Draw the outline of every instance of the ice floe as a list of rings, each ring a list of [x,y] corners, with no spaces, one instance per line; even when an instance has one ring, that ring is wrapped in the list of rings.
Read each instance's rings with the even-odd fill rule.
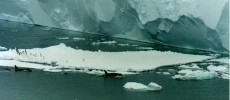
[[[0,51],[4,51],[8,49],[5,47],[0,46]]]
[[[86,69],[86,68],[90,69],[107,70],[123,72],[132,71],[137,71],[151,70],[161,66],[162,66],[187,63],[192,62],[199,61],[211,58],[210,56],[196,55],[185,54],[172,52],[169,51],[165,52],[157,51],[153,50],[149,51],[140,51],[118,52],[104,52],[90,51],[86,51],[78,49],[74,49],[70,47],[67,47],[64,43],[59,45],[52,46],[45,48],[23,49],[3,51],[0,52],[0,66],[11,66],[17,65],[20,67],[37,68],[41,69],[42,68],[54,68],[52,67],[61,68],[73,68]],[[17,51],[21,53],[20,56]]]
[[[74,37],[73,40],[85,41],[84,40],[86,39],[84,38]]]
[[[147,88],[147,86],[143,84],[135,82],[127,82],[123,87],[127,89],[140,90],[146,90]]]
[[[222,66],[224,65],[217,66],[211,65],[206,68],[211,71],[222,72],[228,72],[229,71],[227,67],[228,66]]]
[[[162,86],[159,85],[153,82],[149,83],[149,85],[147,86],[141,83],[133,82],[127,82],[123,87],[126,89],[134,90],[143,91],[158,91],[163,89]]]
[[[204,62],[195,64],[196,63],[181,65],[175,68],[179,68],[177,70],[173,70],[176,72],[167,71],[167,69],[166,72],[169,72],[173,75],[171,76],[173,79],[186,80],[198,80],[211,79],[216,78],[229,79],[229,65],[225,63],[222,63],[210,62],[210,60]],[[161,69],[156,73],[166,75],[168,74],[163,74],[165,70],[165,69]]]
[[[163,87],[153,82],[149,83],[149,84],[146,90],[151,91],[158,91],[163,89]]]
[[[57,39],[64,40],[66,40],[70,38],[68,37],[57,37]]]
[[[105,41],[101,42],[93,42],[92,45],[96,45],[105,44],[114,44],[118,42],[115,41]]]
[[[153,48],[149,47],[138,47],[137,49],[149,50],[153,50]]]
[[[178,72],[180,74],[172,76],[173,79],[186,80],[199,80],[208,79],[212,79],[218,77],[218,73],[214,71],[197,70],[194,71],[190,69],[186,69],[182,70]]]
[[[129,44],[117,44],[120,46],[129,46]]]

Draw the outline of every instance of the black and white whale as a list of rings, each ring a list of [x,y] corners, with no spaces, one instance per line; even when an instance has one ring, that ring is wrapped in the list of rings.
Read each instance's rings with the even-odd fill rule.
[[[32,72],[32,70],[28,68],[18,68],[15,64],[15,72],[21,71],[25,71]]]
[[[106,77],[123,77],[123,74],[119,73],[109,73],[105,70],[104,69],[105,74],[103,75]]]

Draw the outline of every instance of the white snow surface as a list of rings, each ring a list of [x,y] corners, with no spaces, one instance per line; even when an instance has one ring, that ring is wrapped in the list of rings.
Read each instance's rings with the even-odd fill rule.
[[[210,56],[194,55],[184,54],[167,51],[168,52],[154,51],[155,50],[149,51],[141,51],[119,52],[104,52],[98,51],[100,52],[85,51],[78,49],[74,49],[70,47],[68,47],[64,44],[60,44],[60,45],[51,46],[46,48],[40,48],[28,49],[26,50],[27,54],[26,56],[25,51],[24,49],[19,49],[19,53],[20,52],[24,54],[18,55],[15,50],[11,50],[5,51],[0,52],[0,65],[3,66],[12,66],[17,65],[22,67],[37,68],[41,69],[44,68],[52,68],[51,64],[52,65],[58,65],[55,67],[73,68],[77,68],[84,69],[88,68],[92,69],[111,70],[124,72],[129,71],[140,71],[154,69],[161,66],[168,65],[181,64],[190,62],[199,61],[206,59],[211,58]],[[39,64],[37,63],[45,63],[48,65]],[[32,62],[33,63],[28,63],[28,62]]]

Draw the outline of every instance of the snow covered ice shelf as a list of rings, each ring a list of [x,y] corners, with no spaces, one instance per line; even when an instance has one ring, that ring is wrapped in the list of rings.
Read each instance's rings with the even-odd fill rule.
[[[61,68],[69,68],[88,69],[111,70],[120,72],[137,71],[142,71],[147,70],[154,69],[161,66],[179,64],[183,64],[185,63],[199,61],[211,58],[210,56],[196,55],[185,54],[172,52],[168,51],[164,52],[152,50],[153,51],[141,51],[119,52],[103,52],[99,51],[95,52],[91,51],[86,51],[79,49],[74,49],[65,45],[64,43],[59,45],[51,46],[46,48],[22,49],[17,50],[22,54],[19,55],[15,49],[11,49],[7,51],[0,52],[0,66],[12,66],[17,65],[21,67],[24,67],[42,69],[49,71],[50,69]]]

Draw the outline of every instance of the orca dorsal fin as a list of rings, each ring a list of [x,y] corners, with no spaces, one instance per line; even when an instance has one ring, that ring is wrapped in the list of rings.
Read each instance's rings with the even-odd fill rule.
[[[104,69],[105,75],[108,75],[108,72],[105,70]]]
[[[18,71],[18,68],[15,64],[15,71]]]

